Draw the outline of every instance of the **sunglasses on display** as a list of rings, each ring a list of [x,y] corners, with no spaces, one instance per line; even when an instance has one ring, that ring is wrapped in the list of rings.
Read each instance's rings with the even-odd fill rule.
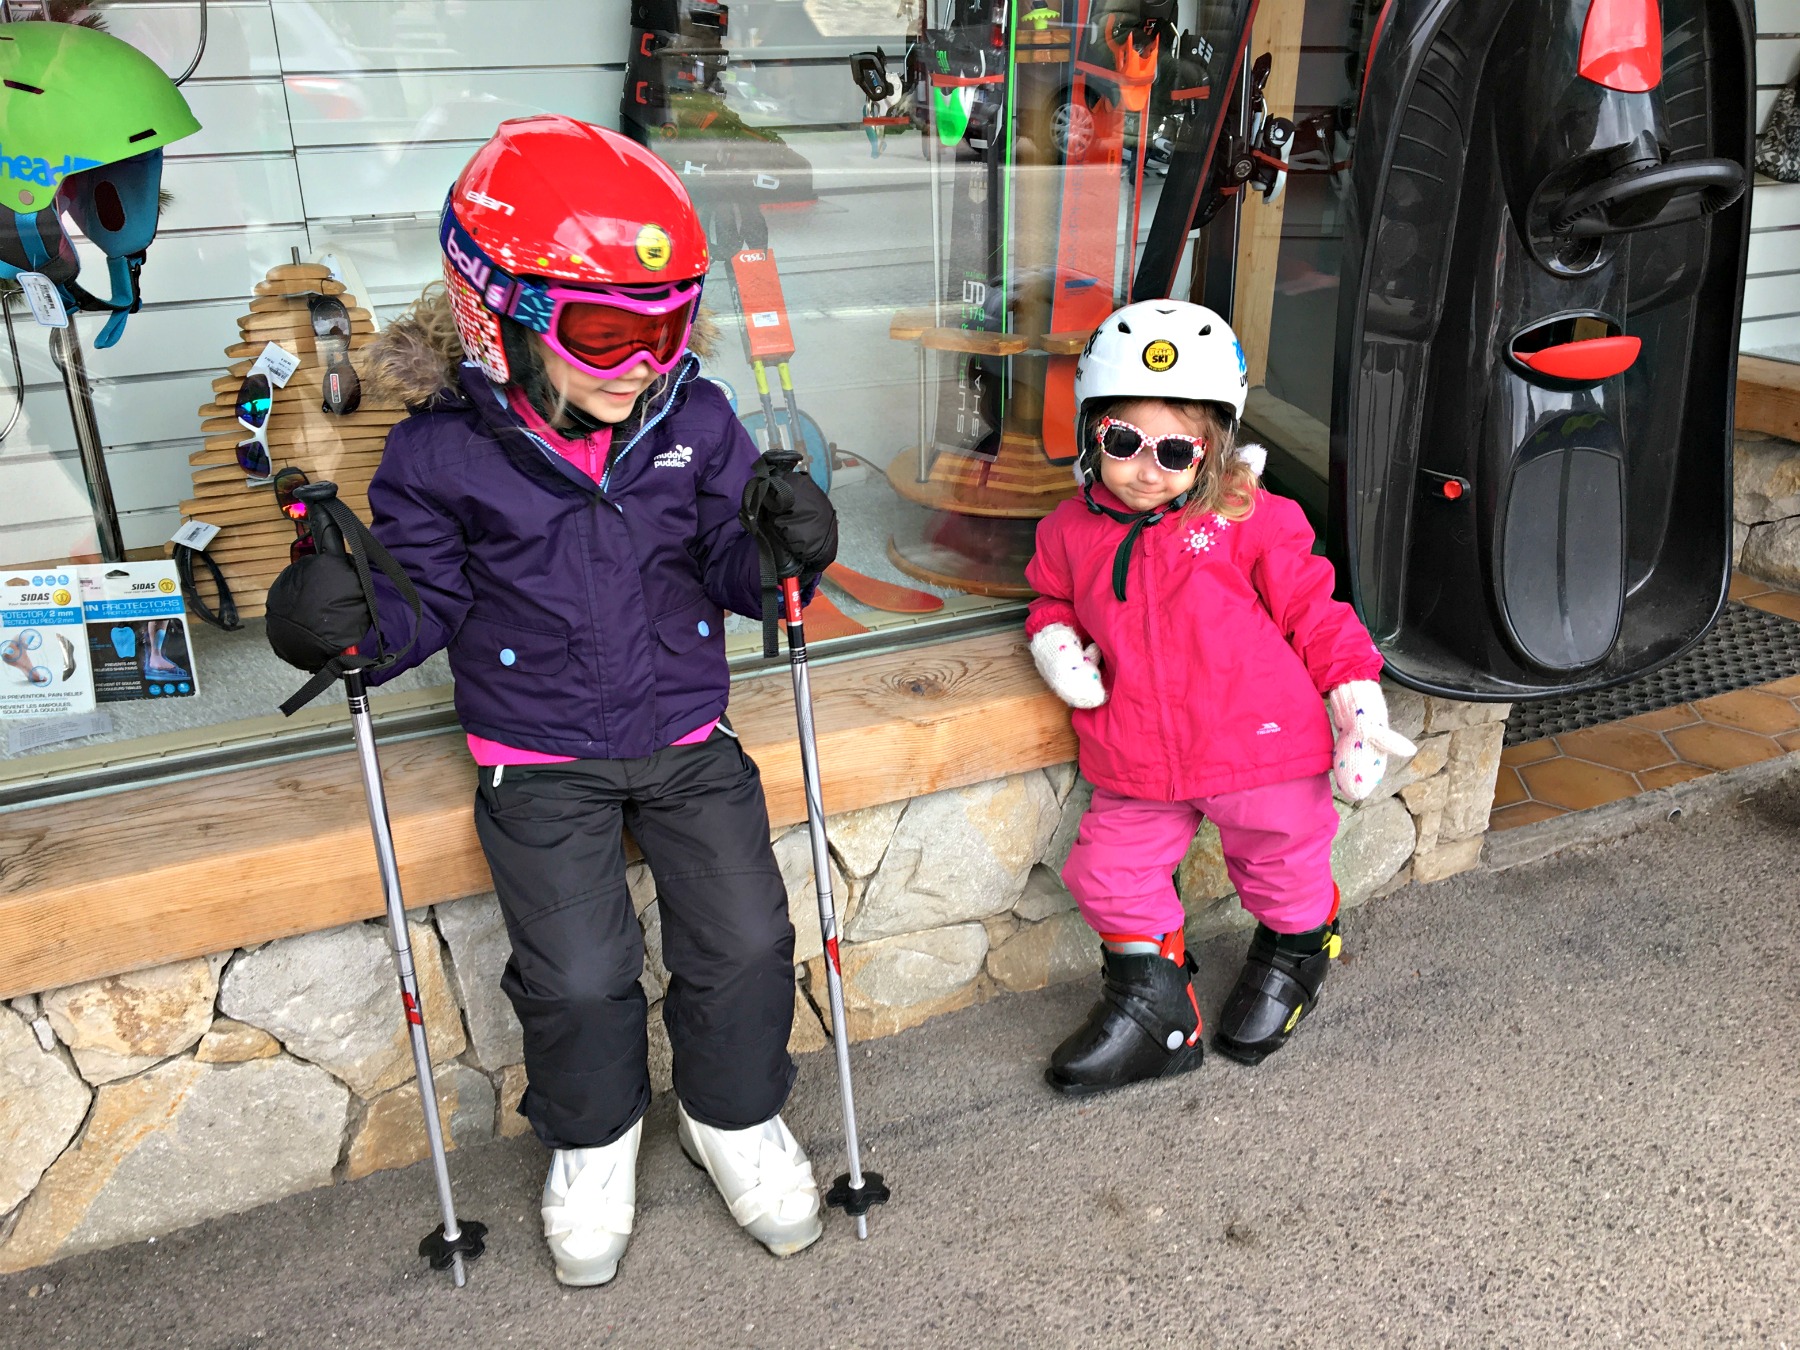
[[[1096,427],[1095,436],[1102,453],[1114,460],[1129,461],[1148,448],[1161,469],[1171,473],[1185,472],[1203,458],[1209,447],[1206,437],[1170,433],[1155,437],[1133,424],[1110,417],[1103,417]]]
[[[179,543],[173,548],[180,588],[190,611],[209,624],[226,631],[233,631],[242,627],[233,595],[218,563],[209,553]],[[194,561],[197,557],[210,575],[216,598],[216,609],[206,604],[199,591]]]
[[[236,415],[240,426],[252,433],[251,438],[240,441],[236,447],[237,462],[248,477],[247,485],[256,486],[271,482],[272,468],[267,433],[272,407],[272,387],[268,376],[259,372],[247,375],[240,387],[236,401]]]
[[[296,538],[290,546],[290,563],[302,557],[316,553],[317,547],[308,522],[306,503],[298,498],[296,491],[310,482],[305,472],[297,467],[288,466],[274,474],[273,485],[278,507],[295,524]]]
[[[349,312],[339,298],[318,294],[308,295],[309,315],[318,350],[324,359],[325,369],[323,379],[323,410],[329,414],[344,415],[355,411],[360,403],[361,391],[360,380],[349,358],[351,327]]]
[[[586,374],[603,379],[617,378],[646,360],[654,374],[665,374],[680,360],[699,300],[700,285],[691,283],[667,287],[658,292],[588,290],[553,286],[544,293],[553,306],[543,338],[555,353]]]

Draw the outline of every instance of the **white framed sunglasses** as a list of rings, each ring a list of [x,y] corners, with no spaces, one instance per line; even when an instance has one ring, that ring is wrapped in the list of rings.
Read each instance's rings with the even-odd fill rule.
[[[1183,473],[1203,459],[1211,445],[1206,437],[1173,433],[1156,436],[1124,420],[1108,416],[1100,419],[1095,428],[1095,439],[1101,452],[1109,458],[1127,462],[1146,449],[1150,451],[1160,468],[1172,473]]]

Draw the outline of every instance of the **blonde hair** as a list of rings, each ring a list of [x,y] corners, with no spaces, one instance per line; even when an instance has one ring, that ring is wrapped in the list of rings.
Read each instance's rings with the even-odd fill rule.
[[[1202,459],[1181,516],[1216,514],[1227,521],[1241,521],[1253,513],[1258,479],[1250,465],[1238,455],[1234,422],[1221,405],[1210,401],[1124,397],[1085,409],[1084,420],[1089,428],[1097,425],[1100,418],[1112,413],[1130,422],[1130,417],[1118,411],[1134,405],[1155,403],[1168,408],[1207,442],[1207,451]]]

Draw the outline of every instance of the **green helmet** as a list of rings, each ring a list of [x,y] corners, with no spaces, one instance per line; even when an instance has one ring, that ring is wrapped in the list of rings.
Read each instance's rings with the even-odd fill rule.
[[[0,168],[0,209],[31,215],[49,207],[59,185],[69,175],[139,155],[195,133],[200,126],[174,83],[150,58],[123,41],[104,32],[68,23],[30,21],[0,25]]]

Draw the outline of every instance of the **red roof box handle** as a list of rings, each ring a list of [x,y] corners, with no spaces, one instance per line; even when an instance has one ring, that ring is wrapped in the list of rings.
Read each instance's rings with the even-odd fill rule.
[[[1579,75],[1604,87],[1622,92],[1643,93],[1655,88],[1662,79],[1662,25],[1658,0],[1592,0],[1582,37],[1578,66]]]
[[[1533,370],[1556,379],[1587,383],[1596,383],[1623,373],[1636,361],[1641,349],[1641,340],[1637,337],[1620,335],[1558,344],[1529,353],[1514,352],[1515,358]]]

